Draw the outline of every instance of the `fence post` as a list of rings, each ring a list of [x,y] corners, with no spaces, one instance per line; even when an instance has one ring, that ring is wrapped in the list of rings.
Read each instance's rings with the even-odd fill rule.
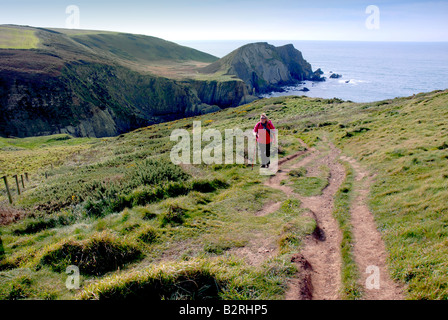
[[[27,172],[25,172],[25,178],[28,183],[29,181],[29,177]]]
[[[3,178],[5,184],[8,197],[10,204],[12,204],[13,203],[9,188],[7,178],[7,176],[3,176],[2,178]]]
[[[24,189],[25,188],[24,183],[24,178],[22,173],[21,175],[21,180],[22,188]]]
[[[22,194],[20,193],[20,189],[19,185],[18,176],[16,175],[12,176],[15,178],[17,189],[18,195]]]

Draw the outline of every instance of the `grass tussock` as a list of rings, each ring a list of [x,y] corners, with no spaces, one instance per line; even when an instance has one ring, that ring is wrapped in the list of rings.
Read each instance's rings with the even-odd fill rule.
[[[107,232],[103,232],[81,241],[77,241],[69,240],[56,244],[49,248],[43,255],[40,262],[44,265],[49,265],[55,272],[63,272],[70,265],[78,266],[81,273],[88,275],[101,275],[119,268],[130,262],[134,261],[141,258],[141,252],[137,246],[122,240]]]
[[[186,261],[172,262],[151,266],[141,270],[132,271],[113,277],[107,277],[86,287],[79,293],[78,298],[85,300],[106,300],[110,299],[129,300],[135,299],[156,300],[214,300],[227,299],[241,300],[271,298],[278,296],[286,287],[285,276],[292,276],[295,270],[292,264],[287,265],[278,261],[271,261],[257,270],[250,269],[240,261],[230,258],[206,259],[199,258]]]

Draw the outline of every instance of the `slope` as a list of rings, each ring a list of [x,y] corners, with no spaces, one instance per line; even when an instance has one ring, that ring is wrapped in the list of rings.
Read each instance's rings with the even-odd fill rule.
[[[285,297],[290,281],[302,270],[290,259],[304,252],[308,237],[319,234],[319,223],[306,208],[309,198],[322,192],[327,198],[326,183],[331,179],[332,167],[325,163],[326,138],[342,151],[343,157],[358,175],[361,171],[357,164],[375,175],[369,190],[361,179],[355,189],[342,185],[334,200],[340,208],[340,196],[349,194],[349,207],[357,208],[357,189],[373,215],[388,255],[386,262],[393,281],[405,286],[405,297],[413,299],[447,299],[446,233],[448,184],[447,170],[448,122],[447,111],[448,91],[436,91],[405,98],[358,104],[349,102],[302,97],[285,97],[259,100],[250,104],[197,117],[204,129],[211,128],[222,132],[230,128],[251,129],[260,112],[266,112],[279,129],[279,158],[288,159],[304,148],[299,139],[321,152],[323,162],[308,160],[307,166],[299,154],[296,158],[298,167],[281,186],[289,185],[304,197],[300,200],[264,184],[268,179],[246,165],[226,164],[173,166],[169,159],[170,150],[176,143],[168,139],[173,129],[186,129],[191,135],[193,119],[183,119],[139,129],[117,137],[76,142],[72,138],[40,140],[33,143],[16,139],[2,139],[1,161],[7,169],[4,173],[10,175],[29,170],[32,179],[20,197],[14,196],[15,206],[9,206],[3,192],[2,214],[28,218],[1,227],[3,247],[1,297],[36,297],[100,299],[133,297],[133,292],[158,298],[179,299],[187,297],[233,299],[279,299]],[[78,296],[64,288],[64,267],[50,262],[66,250],[91,249],[101,232],[108,232],[107,240],[113,250],[129,245],[125,251],[139,249],[144,257],[122,261],[117,265],[113,256],[106,263],[109,271],[98,274],[83,273],[82,293]],[[353,229],[354,238],[344,240],[347,258],[356,254],[357,231]],[[349,274],[356,283],[363,285],[355,263]],[[342,210],[348,225],[358,223],[350,218],[350,210]],[[165,280],[160,288],[154,280],[157,274]],[[83,264],[97,258],[93,253]],[[268,205],[272,210],[260,215]],[[70,251],[74,261],[77,251]],[[245,147],[245,157],[251,154]],[[185,283],[195,284],[184,288]],[[47,157],[52,153],[59,157]]]
[[[95,137],[112,136],[151,124],[204,113],[240,104],[248,94],[242,81],[231,81],[226,83],[191,81],[189,76],[197,66],[206,64],[218,59],[205,53],[154,37],[97,31],[70,31],[7,25],[0,27],[3,35],[3,47],[13,47],[0,50],[0,135],[18,137],[66,133],[76,136],[88,136]],[[15,48],[27,38],[38,39],[38,47],[26,49]],[[17,44],[10,43],[10,34],[17,36]],[[203,92],[213,92],[212,96],[204,97]]]
[[[216,76],[232,76],[243,80],[249,86],[249,92],[262,93],[278,90],[283,86],[296,84],[304,80],[311,80],[320,81],[325,80],[320,75],[313,73],[310,64],[303,57],[300,51],[294,48],[291,44],[279,47],[274,46],[264,42],[245,45],[235,50],[219,60],[199,70],[200,73]]]

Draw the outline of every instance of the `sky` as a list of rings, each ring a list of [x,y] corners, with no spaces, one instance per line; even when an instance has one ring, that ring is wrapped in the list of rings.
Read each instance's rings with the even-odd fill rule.
[[[173,41],[180,40],[317,40],[358,41],[448,41],[448,0],[443,1],[361,0],[311,0],[305,1],[297,0],[157,0],[138,1],[134,0],[121,1],[75,0],[0,0],[0,24],[13,24],[46,27],[117,31],[154,36]]]

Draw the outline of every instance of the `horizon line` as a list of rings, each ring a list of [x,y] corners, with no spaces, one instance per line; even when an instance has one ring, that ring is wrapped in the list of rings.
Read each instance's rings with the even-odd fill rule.
[[[141,35],[145,36],[158,38],[164,40],[173,42],[180,41],[209,41],[207,42],[216,41],[247,41],[256,42],[279,41],[317,41],[340,42],[364,42],[375,43],[386,42],[391,43],[395,42],[408,43],[448,43],[448,40],[370,40],[348,39],[340,39],[336,40],[332,39],[181,39],[165,38],[158,36],[149,34],[141,33],[133,33],[129,32],[112,30],[88,29],[79,28],[75,29],[61,27],[41,26],[37,26],[14,24],[9,23],[5,24],[0,24],[0,26],[7,26],[26,27],[31,28],[50,29],[55,29],[87,31],[102,32],[121,33],[126,34]]]

